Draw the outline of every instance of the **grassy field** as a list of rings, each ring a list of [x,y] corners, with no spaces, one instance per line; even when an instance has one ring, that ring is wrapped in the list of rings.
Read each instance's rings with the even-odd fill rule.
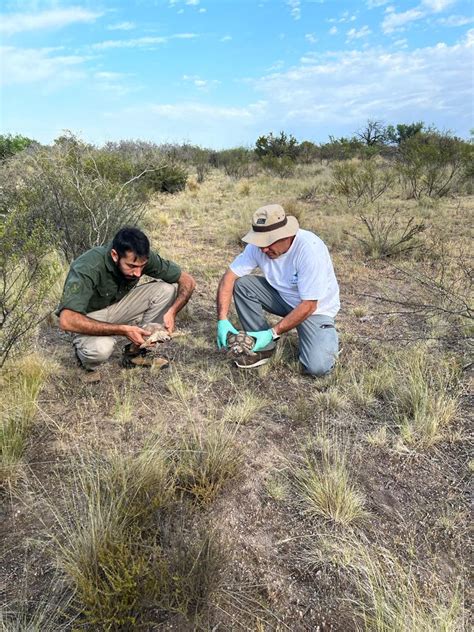
[[[157,195],[148,209],[144,226],[155,248],[195,276],[198,289],[177,323],[184,334],[159,348],[172,361],[169,371],[121,370],[117,351],[97,384],[87,384],[75,363],[68,338],[52,319],[42,325],[33,353],[5,366],[0,383],[3,423],[3,519],[5,608],[1,621],[4,630],[248,630],[424,632],[469,630],[467,537],[469,532],[468,487],[474,466],[469,447],[471,361],[467,339],[472,330],[468,268],[469,222],[474,206],[473,196],[407,199],[395,184],[375,201],[353,199],[333,188],[329,166],[300,166],[292,178],[279,179],[266,175],[236,181],[215,170],[200,185],[192,177],[182,193]],[[215,346],[215,294],[219,278],[242,246],[240,241],[257,206],[276,201],[328,244],[340,285],[342,309],[337,321],[343,351],[331,376],[314,380],[299,373],[295,331],[284,336],[271,363],[254,371],[238,371]],[[403,237],[415,226],[420,227],[404,242]]]

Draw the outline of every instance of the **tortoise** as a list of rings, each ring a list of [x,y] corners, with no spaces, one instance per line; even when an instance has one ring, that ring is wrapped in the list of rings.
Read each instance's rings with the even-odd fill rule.
[[[140,346],[140,349],[146,349],[153,346],[157,342],[161,343],[169,341],[171,338],[171,336],[163,325],[159,323],[149,323],[144,326],[147,330],[151,332],[151,333]]]
[[[247,355],[252,356],[257,354],[252,350],[256,342],[255,338],[251,337],[245,331],[240,331],[236,334],[229,332],[227,336],[227,343],[228,351],[229,355],[233,356],[242,355]]]

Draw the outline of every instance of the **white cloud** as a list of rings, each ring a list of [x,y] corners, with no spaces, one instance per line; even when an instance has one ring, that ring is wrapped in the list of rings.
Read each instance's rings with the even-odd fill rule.
[[[444,26],[453,27],[458,27],[473,23],[474,21],[474,17],[468,16],[455,15],[451,15],[446,18],[439,18],[438,23]]]
[[[329,33],[329,34],[334,35],[338,33],[338,30],[336,26],[334,26],[330,28]]]
[[[367,6],[369,9],[376,8],[382,6],[383,6],[389,2],[389,0],[367,0]]]
[[[22,32],[56,28],[61,28],[76,23],[86,23],[94,21],[103,15],[103,12],[92,11],[84,9],[80,7],[72,7],[65,9],[57,9],[35,13],[23,13],[5,14],[1,16],[0,23],[0,32],[9,35]]]
[[[200,0],[186,0],[186,4],[189,5],[194,6],[199,5]]]
[[[203,79],[197,75],[188,75],[184,74],[182,78],[184,82],[191,82],[196,87],[200,89],[206,89],[212,86],[220,84],[220,81],[216,80],[209,80]]]
[[[271,118],[287,128],[297,125],[306,126],[351,124],[355,127],[368,118],[375,118],[391,121],[401,121],[424,120],[428,122],[445,121],[468,127],[470,115],[468,104],[472,102],[472,85],[470,74],[474,29],[465,40],[451,46],[444,44],[409,51],[399,50],[395,52],[380,48],[334,52],[317,55],[287,72],[271,74],[261,78],[255,88],[272,103]]]
[[[425,16],[425,13],[416,8],[407,10],[407,11],[397,14],[393,7],[389,7],[386,12],[386,14],[382,23],[382,28],[385,33],[390,33],[401,28],[407,24]]]
[[[232,37],[228,35],[224,36],[220,39],[220,42],[224,42],[231,41],[232,39]]]
[[[314,33],[309,33],[305,35],[305,39],[310,43],[313,44],[317,43],[318,39],[315,35]]]
[[[118,23],[114,24],[108,26],[107,29],[112,31],[117,30],[122,31],[126,31],[135,29],[136,27],[135,23],[128,21]]]
[[[157,45],[164,44],[173,39],[192,39],[198,36],[196,34],[188,33],[183,33],[167,36],[147,36],[125,40],[108,40],[92,44],[92,48],[96,50],[102,50],[116,48],[133,48],[152,47]]]
[[[301,18],[301,1],[299,0],[286,0],[286,4],[290,7],[290,11],[293,18],[293,19],[298,20]]]
[[[49,48],[35,49],[23,49],[7,47],[0,47],[0,54],[2,58],[2,67],[1,80],[4,85],[22,84],[40,82],[51,80],[58,84],[67,82],[85,77],[85,71],[81,66],[91,58],[75,55],[64,55],[58,54],[60,49]]]
[[[427,7],[429,11],[437,13],[443,11],[450,6],[454,4],[457,0],[422,0],[422,4]]]
[[[367,25],[366,25],[357,30],[354,28],[350,29],[347,33],[347,41],[349,41],[366,37],[370,34],[372,33],[372,32]]]

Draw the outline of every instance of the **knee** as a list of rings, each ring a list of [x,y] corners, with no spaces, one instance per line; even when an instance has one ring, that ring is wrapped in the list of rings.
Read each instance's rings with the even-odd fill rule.
[[[79,354],[81,355],[85,363],[96,364],[107,361],[112,354],[115,346],[115,339],[112,337],[97,337],[93,340],[88,341],[83,345],[81,345],[78,349]]]
[[[334,356],[328,354],[326,357],[318,357],[302,360],[300,356],[300,361],[303,368],[303,372],[308,375],[316,377],[322,377],[330,373],[334,367],[335,361]]]
[[[250,275],[245,275],[247,276],[239,277],[235,282],[233,291],[234,295],[246,295],[252,284],[251,277]]]
[[[150,283],[150,292],[152,293],[151,302],[155,301],[164,302],[173,302],[176,297],[177,293],[177,283],[156,282],[154,283]]]

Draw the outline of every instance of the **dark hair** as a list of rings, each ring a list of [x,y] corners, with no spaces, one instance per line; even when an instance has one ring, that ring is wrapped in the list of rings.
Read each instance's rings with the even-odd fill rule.
[[[112,247],[117,253],[121,257],[125,256],[127,252],[131,251],[139,258],[149,257],[150,245],[148,237],[136,227],[126,226],[120,229],[113,239]]]

